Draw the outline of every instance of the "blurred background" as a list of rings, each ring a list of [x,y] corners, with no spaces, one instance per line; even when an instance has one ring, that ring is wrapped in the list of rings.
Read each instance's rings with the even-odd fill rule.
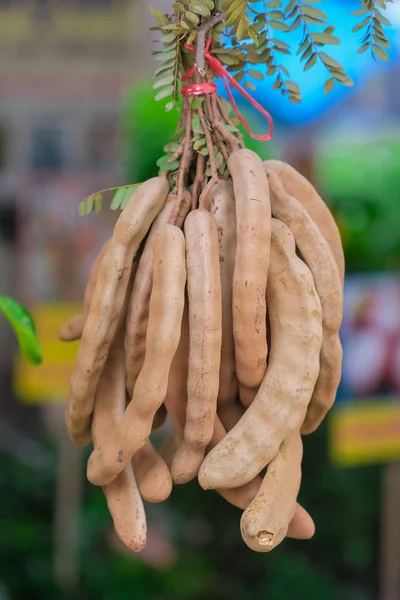
[[[357,34],[350,33],[355,19],[347,14],[359,2],[347,0],[322,3],[344,44],[332,52],[355,80],[355,88],[336,89],[328,97],[321,91],[325,74],[317,69],[304,74],[290,57],[285,62],[304,93],[303,105],[293,107],[271,88],[270,81],[258,85],[254,96],[274,115],[276,132],[272,143],[246,142],[263,157],[285,159],[311,180],[329,204],[341,229],[347,262],[345,313],[342,335],[345,352],[343,380],[335,409],[316,433],[304,440],[303,483],[299,500],[314,517],[318,533],[308,542],[286,541],[270,555],[253,554],[241,540],[239,528],[240,513],[211,492],[202,492],[196,483],[177,488],[163,506],[147,506],[149,535],[145,552],[137,557],[122,548],[115,536],[102,493],[85,482],[85,452],[76,451],[66,438],[63,425],[63,404],[76,346],[63,347],[55,339],[57,328],[79,305],[90,265],[113,226],[117,215],[109,210],[82,218],[78,217],[78,201],[100,188],[142,181],[155,174],[154,166],[175,127],[177,113],[165,113],[163,103],[154,103],[151,87],[153,35],[147,2],[134,0],[0,0],[0,293],[13,296],[33,310],[44,352],[45,364],[35,371],[19,358],[14,336],[4,319],[0,319],[0,600],[78,598],[84,599],[193,600],[400,600],[400,278],[400,2],[390,3],[390,62],[376,64],[368,54],[357,55]],[[266,125],[242,103],[241,109],[259,133]],[[152,2],[153,7],[168,10],[165,0]]]

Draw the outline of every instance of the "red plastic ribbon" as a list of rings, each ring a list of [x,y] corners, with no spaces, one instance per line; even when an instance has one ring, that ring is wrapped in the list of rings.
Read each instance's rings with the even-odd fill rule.
[[[215,92],[217,88],[217,84],[210,82],[203,83],[197,83],[195,84],[182,86],[181,91],[182,95],[187,96],[196,96]]]
[[[263,141],[267,141],[271,139],[273,134],[273,121],[271,115],[230,75],[218,59],[209,52],[211,41],[210,39],[206,42],[205,53],[205,57],[213,71],[219,74],[222,80],[234,110],[238,118],[243,125],[250,136],[254,139]],[[237,106],[230,88],[228,81],[230,85],[242,94],[259,112],[265,116],[269,124],[270,131],[268,134],[260,135],[254,134],[251,130],[248,124],[240,112]],[[204,93],[210,93],[216,89],[216,84],[202,83],[198,84],[183,86],[182,91],[182,95],[200,95]],[[184,81],[193,75],[197,68],[194,66],[183,76],[182,80]],[[197,50],[192,46],[185,43],[185,47],[193,52]],[[212,90],[203,86],[215,85],[215,89]]]

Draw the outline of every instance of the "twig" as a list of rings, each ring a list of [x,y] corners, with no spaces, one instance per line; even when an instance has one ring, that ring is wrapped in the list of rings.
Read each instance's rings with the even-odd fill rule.
[[[167,162],[170,163],[174,162],[179,158],[182,156],[184,147],[184,142],[183,140],[175,152],[170,158]]]
[[[206,97],[207,110],[212,124],[218,120],[218,112],[216,102],[214,107],[209,94],[207,94]],[[214,129],[214,136],[223,156],[225,163],[227,163],[229,156],[225,145],[221,135],[218,131]],[[216,108],[217,114],[215,111]]]
[[[226,124],[233,126],[234,126],[232,121],[223,104],[221,100],[217,95],[218,94],[213,94],[213,101],[215,96],[215,102],[216,102],[220,113],[221,113],[222,117]],[[244,146],[244,142],[242,134],[238,131],[237,137],[239,142],[239,145],[242,149]]]
[[[188,150],[189,150],[191,142],[191,109],[189,104],[187,98],[184,98],[183,103],[183,110],[185,117],[185,125],[186,129],[183,144],[182,159],[178,173],[177,186],[177,197],[174,208],[170,217],[170,223],[174,225],[178,216],[183,197],[185,177],[190,159]]]
[[[206,74],[205,63],[205,49],[206,35],[209,30],[224,19],[226,15],[226,11],[215,15],[211,18],[200,25],[197,29],[196,54],[196,66],[197,70],[201,77],[205,78]]]
[[[218,173],[215,161],[212,139],[204,114],[203,109],[200,107],[198,110],[199,118],[205,133],[206,141],[209,154],[209,159],[211,171],[212,179],[218,180]]]
[[[192,189],[192,210],[195,210],[197,206],[198,192],[199,185],[204,183],[205,161],[205,157],[198,153],[195,178]]]
[[[214,186],[218,183],[218,179],[211,178],[208,182],[206,186],[204,188],[201,194],[199,201],[199,208],[204,210],[208,210],[208,204],[207,206],[208,197],[210,193]]]

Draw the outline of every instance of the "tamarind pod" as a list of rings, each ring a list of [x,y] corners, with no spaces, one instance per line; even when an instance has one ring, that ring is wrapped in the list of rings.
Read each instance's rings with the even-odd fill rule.
[[[133,466],[141,497],[144,500],[151,503],[160,503],[166,500],[169,496],[172,490],[172,479],[167,464],[153,446],[149,438],[133,457]]]
[[[236,376],[235,353],[233,331],[232,296],[232,288],[236,249],[236,228],[235,205],[232,183],[221,179],[213,188],[210,193],[210,211],[216,221],[218,233],[221,286],[222,320],[222,333],[219,386],[217,405],[220,412],[228,405],[233,405],[236,401],[238,390],[238,384]]]
[[[273,172],[278,176],[286,192],[291,196],[297,199],[310,215],[313,220],[317,225],[325,238],[333,254],[339,270],[340,278],[343,285],[344,280],[345,266],[345,261],[342,243],[340,233],[333,216],[329,208],[311,183],[295,169],[287,163],[277,160],[266,160],[263,164],[266,171]]]
[[[121,473],[110,483],[103,488],[116,533],[121,540],[127,547],[136,552],[140,551],[146,543],[146,519],[142,499],[139,492],[132,465],[130,462]],[[124,413],[126,401],[123,338],[119,333],[112,345],[105,366],[100,378],[96,393],[96,401],[94,409],[92,424],[92,435],[95,446],[100,445],[118,423]]]
[[[81,342],[74,370],[71,377],[70,390],[66,414],[66,424],[73,441],[78,445],[86,445],[90,440],[90,422],[93,409],[95,392],[108,352],[110,344],[114,336],[125,298],[135,255],[152,222],[164,203],[168,192],[168,183],[164,178],[158,177],[149,180],[142,184],[133,195],[117,221],[113,233],[99,267],[98,276],[86,322],[83,330]]]
[[[308,409],[306,418],[302,428],[302,433],[310,433],[317,428],[334,402],[341,377],[342,359],[342,348],[339,333],[343,312],[343,290],[337,266],[329,246],[318,227],[308,213],[297,200],[286,193],[278,177],[272,173],[268,174],[271,190],[271,199],[273,214],[289,227],[293,234],[298,248],[304,261],[312,272],[316,289],[320,299],[322,308],[323,340],[320,359],[320,371]]]
[[[270,254],[271,212],[268,183],[261,160],[255,153],[247,149],[241,149],[233,152],[229,157],[228,166],[232,177],[236,206],[237,243],[233,279],[233,297],[232,302],[236,368],[237,377],[240,383],[251,388],[259,385],[265,375],[267,356],[266,312],[266,291]]]
[[[59,339],[63,341],[74,341],[81,338],[84,326],[89,309],[94,289],[97,281],[99,265],[108,247],[109,241],[107,241],[96,258],[91,268],[87,284],[85,289],[83,301],[83,314],[77,315],[70,318],[60,329],[58,333]]]
[[[84,325],[87,317],[83,314],[79,314],[72,317],[65,323],[61,326],[58,332],[58,336],[60,340],[68,342],[75,341],[81,338]]]
[[[260,501],[260,496],[259,492],[261,487],[266,485],[266,480],[264,480],[258,475],[248,483],[241,487],[232,489],[220,489],[216,491],[227,501],[231,504],[243,510],[250,508],[250,505],[255,502],[256,496]],[[298,539],[309,539],[314,535],[315,527],[312,519],[305,509],[295,502],[295,509],[293,518],[291,519],[287,528],[286,536]],[[213,437],[209,447],[210,450],[222,440],[226,433],[217,417],[215,425]],[[288,485],[284,480],[282,475],[280,483],[283,487]],[[246,518],[242,517],[242,523],[246,523]],[[262,508],[266,509],[268,507],[264,504]],[[279,488],[277,494],[281,493]]]
[[[207,211],[200,209],[191,212],[186,219],[184,226],[186,245],[187,280],[189,312],[189,363],[188,370],[186,420],[184,430],[183,441],[174,458],[171,469],[174,483],[185,483],[195,477],[203,459],[206,448],[212,437],[217,406],[221,350],[222,325],[221,304],[221,285],[219,263],[218,236],[216,223],[212,215]]]
[[[261,486],[255,498],[242,514],[241,521],[241,529],[243,540],[253,550],[260,552],[266,552],[272,550],[286,537],[289,525],[295,513],[297,496],[300,488],[301,476],[302,444],[300,432],[296,431],[292,434],[282,443],[278,453],[272,460],[268,466],[267,473],[263,479]]]
[[[256,476],[276,455],[282,442],[301,426],[319,373],[319,358],[322,341],[322,328],[321,305],[310,270],[296,254],[294,238],[289,229],[274,218],[272,222],[271,255],[267,292],[267,301],[272,341],[267,371],[256,397],[239,422],[206,457],[199,472],[199,484],[206,489],[233,488],[243,486]]]
[[[88,462],[88,478],[94,485],[104,485],[112,481],[144,444],[150,433],[155,413],[163,402],[167,392],[169,374],[171,363],[179,343],[185,298],[186,269],[185,258],[185,240],[182,232],[177,226],[167,225],[165,229],[156,234],[153,244],[154,259],[153,264],[153,286],[150,299],[149,318],[146,340],[146,351],[144,364],[135,385],[132,399],[118,425],[103,443],[101,448],[95,448]]]
[[[147,329],[149,313],[149,304],[152,285],[153,255],[153,240],[158,231],[163,230],[168,223],[176,202],[176,194],[169,194],[166,202],[152,224],[143,252],[140,258],[136,277],[133,286],[129,304],[127,324],[125,336],[126,367],[127,373],[127,388],[131,397],[134,386],[144,362]],[[176,226],[181,227],[191,205],[191,194],[186,190],[181,204]]]
[[[239,385],[239,393],[241,402],[245,408],[248,408],[251,404],[256,396],[259,389],[259,386],[255,388],[249,388],[240,384]]]

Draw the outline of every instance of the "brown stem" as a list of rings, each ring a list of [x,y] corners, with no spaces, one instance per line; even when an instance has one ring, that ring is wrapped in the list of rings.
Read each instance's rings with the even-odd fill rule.
[[[211,99],[209,94],[206,94],[206,100],[207,108],[210,119],[213,126],[214,127],[214,123],[218,120],[219,115],[216,103],[212,103]],[[219,132],[214,128],[214,134],[217,143],[220,149],[224,159],[225,163],[227,163],[229,156],[226,147],[222,138]]]
[[[208,182],[204,188],[201,194],[199,201],[199,208],[204,210],[208,210],[208,198],[209,194],[213,188],[218,182],[218,179],[216,180],[212,177]]]
[[[215,15],[209,19],[203,22],[197,29],[196,54],[196,66],[197,70],[201,77],[206,77],[205,60],[205,51],[206,35],[209,30],[224,19],[226,15],[226,11]]]
[[[217,94],[213,94],[213,97],[215,97],[215,101],[217,104],[220,113],[221,113],[222,117],[226,124],[233,126],[234,126],[232,121],[223,104],[221,100],[218,96]],[[242,136],[239,131],[237,135],[239,141],[239,145],[242,149],[244,147],[244,143],[243,136]]]
[[[196,174],[192,189],[192,210],[195,210],[197,206],[198,192],[198,187],[204,183],[205,161],[205,157],[198,153],[196,169]]]
[[[185,117],[185,125],[186,129],[183,144],[182,158],[178,173],[177,184],[177,198],[170,219],[170,224],[175,224],[177,218],[179,214],[180,208],[183,198],[185,178],[190,162],[189,150],[191,142],[191,109],[189,104],[187,98],[183,98],[183,110]]]
[[[205,133],[206,141],[209,154],[209,160],[211,169],[212,179],[218,180],[218,173],[215,161],[214,152],[211,134],[205,119],[204,113],[201,107],[198,110],[199,118]]]
[[[183,140],[175,152],[167,162],[170,163],[174,162],[183,155],[184,144]]]
[[[238,140],[231,133],[227,131],[226,130],[220,121],[216,121],[213,125],[214,129],[219,132],[230,147],[232,151],[238,150],[241,147]]]

